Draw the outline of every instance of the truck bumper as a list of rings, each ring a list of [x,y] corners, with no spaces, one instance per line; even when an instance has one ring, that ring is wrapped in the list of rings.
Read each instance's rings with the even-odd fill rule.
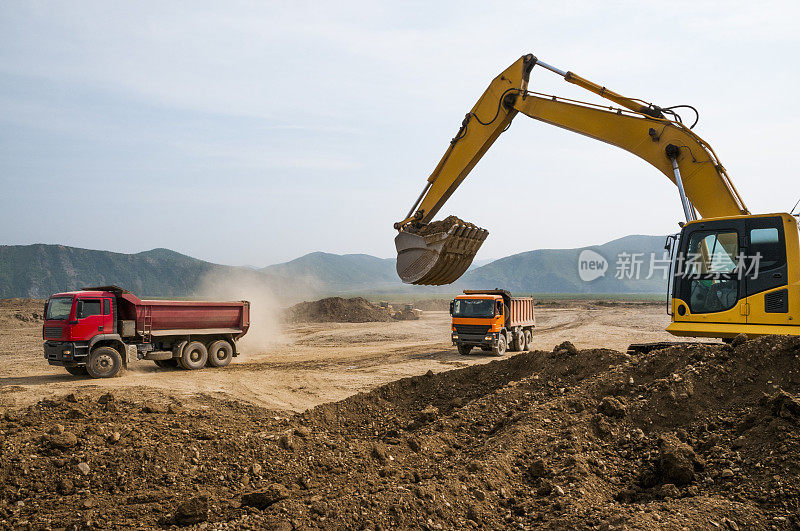
[[[44,357],[50,365],[67,366],[84,365],[88,354],[88,344],[71,342],[45,341],[43,345]]]
[[[489,333],[477,335],[473,334],[459,334],[454,332],[451,337],[453,346],[463,345],[468,346],[491,347],[495,345],[498,339],[498,333]]]

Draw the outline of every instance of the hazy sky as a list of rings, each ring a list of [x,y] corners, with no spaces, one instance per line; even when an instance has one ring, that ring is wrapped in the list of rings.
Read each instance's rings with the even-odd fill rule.
[[[798,2],[428,2],[369,2],[49,2],[5,1],[0,7],[0,244],[54,243],[131,253],[162,246],[217,263],[265,265],[316,251],[394,256],[392,224],[404,216],[468,111],[494,76],[526,52],[620,92],[665,106],[690,103],[702,112],[696,131],[712,144],[752,212],[788,211],[800,196],[796,166],[798,61]],[[676,231],[682,212],[675,187],[664,176],[627,152],[519,116],[441,211],[477,223],[491,232],[477,258],[491,258],[543,247],[574,247],[602,242],[627,234],[663,234]],[[542,68],[534,68],[530,89],[597,101]]]

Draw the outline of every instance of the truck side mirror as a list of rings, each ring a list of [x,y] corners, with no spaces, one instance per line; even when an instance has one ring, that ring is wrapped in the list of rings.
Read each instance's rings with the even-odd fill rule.
[[[450,301],[449,312],[452,317],[454,310],[454,301]]]
[[[499,301],[496,304],[496,314],[498,315],[502,315],[503,313],[503,303]]]
[[[80,300],[76,303],[76,307],[75,318],[79,319],[83,317],[83,308],[84,304],[82,300]]]

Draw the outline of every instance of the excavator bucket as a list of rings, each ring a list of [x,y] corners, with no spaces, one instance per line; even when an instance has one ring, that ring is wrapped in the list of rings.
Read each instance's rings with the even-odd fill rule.
[[[418,234],[402,231],[394,238],[398,255],[396,265],[398,274],[404,283],[420,285],[443,285],[453,283],[468,269],[481,245],[488,235],[488,231],[477,227],[455,224],[445,231],[426,234]]]

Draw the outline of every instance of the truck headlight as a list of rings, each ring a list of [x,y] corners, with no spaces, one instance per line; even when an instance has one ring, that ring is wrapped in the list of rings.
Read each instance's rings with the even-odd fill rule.
[[[452,339],[458,339],[458,335],[456,334],[452,334]]]
[[[64,356],[70,356],[71,354],[71,350],[69,349],[65,349],[61,351]]]
[[[488,341],[491,341],[493,338],[493,336],[489,335],[484,338],[484,339]]]

